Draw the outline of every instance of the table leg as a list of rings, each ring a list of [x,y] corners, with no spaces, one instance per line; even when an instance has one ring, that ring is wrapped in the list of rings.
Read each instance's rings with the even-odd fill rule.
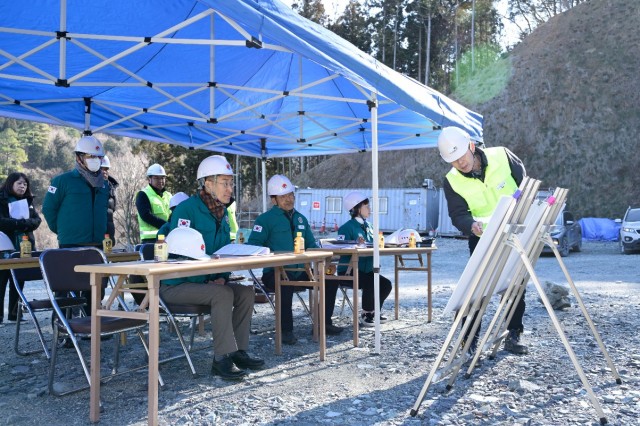
[[[101,309],[101,285],[103,274],[90,273],[90,277],[92,305],[91,312],[92,319],[91,326],[91,354],[90,377],[90,422],[98,422],[100,417],[100,342],[101,324],[98,315],[98,310]]]
[[[353,254],[351,259],[352,283],[352,289],[353,323],[353,343],[354,347],[357,347],[359,343],[359,315],[358,317],[359,309],[359,277],[358,266],[359,260],[357,254]]]
[[[432,253],[429,251],[427,254],[428,281],[428,322],[429,324],[432,320],[432,272],[431,257]]]
[[[281,267],[274,268],[275,282],[275,352],[278,356],[282,354],[281,313]]]
[[[399,278],[400,256],[396,255],[395,257],[394,255],[395,261],[394,275],[395,281],[394,289],[395,301],[395,320],[398,320],[399,316],[399,289],[400,285]]]
[[[149,297],[149,359],[148,408],[148,425],[158,426],[158,375],[159,329],[159,281],[157,277],[151,275],[147,277],[148,281]]]
[[[326,306],[325,295],[326,291],[325,286],[325,261],[323,260],[318,262],[316,269],[318,278],[320,282],[319,303],[317,303],[319,321],[318,319],[319,327],[320,361],[325,361],[326,343],[326,331],[325,304]]]

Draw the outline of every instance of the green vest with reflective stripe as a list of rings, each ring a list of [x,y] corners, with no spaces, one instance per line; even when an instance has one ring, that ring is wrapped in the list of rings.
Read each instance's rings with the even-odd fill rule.
[[[518,187],[512,176],[508,158],[505,149],[501,147],[496,147],[492,148],[488,148],[483,151],[486,155],[488,164],[486,168],[484,182],[479,179],[467,177],[460,173],[457,169],[453,168],[448,172],[446,176],[453,190],[465,199],[469,207],[471,213],[475,220],[486,224],[493,213],[501,196],[505,195],[510,196],[516,191]]]
[[[168,221],[170,214],[169,204],[171,195],[168,191],[164,191],[161,198],[150,185],[148,185],[142,190],[147,196],[150,202],[152,214],[166,221]],[[156,238],[158,229],[144,221],[138,213],[138,220],[141,240],[144,239],[151,239]]]

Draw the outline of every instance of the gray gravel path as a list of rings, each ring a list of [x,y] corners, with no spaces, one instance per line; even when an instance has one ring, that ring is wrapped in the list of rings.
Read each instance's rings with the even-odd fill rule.
[[[310,324],[300,306],[296,305],[296,331],[301,340],[295,347],[285,347],[283,356],[273,355],[273,315],[268,305],[257,305],[251,351],[266,359],[267,369],[251,374],[245,382],[233,385],[209,375],[211,351],[203,350],[193,354],[199,377],[191,378],[184,360],[173,361],[160,367],[167,386],[160,391],[160,423],[164,425],[322,424],[335,425],[538,425],[598,425],[595,412],[531,282],[528,287],[525,340],[530,346],[530,354],[520,357],[500,351],[495,360],[485,360],[468,380],[460,376],[450,391],[445,393],[444,383],[436,383],[427,394],[417,418],[408,415],[453,321],[441,313],[469,257],[465,240],[439,239],[434,261],[434,322],[427,323],[424,273],[406,272],[401,277],[401,319],[384,324],[381,354],[373,354],[373,332],[362,329],[360,347],[352,348],[349,308],[334,321],[349,328],[342,336],[329,336],[327,360],[319,363],[316,345],[310,340]],[[620,255],[616,243],[584,242],[582,253],[573,253],[564,260],[624,382],[616,385],[575,303],[557,314],[611,425],[636,425],[640,416],[640,344],[638,334],[640,298],[640,255]],[[0,423],[11,425],[61,424],[88,425],[88,391],[61,398],[49,396],[46,390],[48,364],[43,356],[18,357],[13,352],[14,323],[0,324]],[[100,423],[110,425],[140,425],[146,423],[146,373],[140,372],[113,379],[101,388],[105,410]],[[540,278],[562,284],[566,281],[554,257],[542,257],[535,268]],[[140,345],[131,336],[122,356],[126,365],[142,362]],[[161,340],[163,353],[177,353],[175,337],[164,331]],[[64,348],[61,362],[75,363],[73,351]],[[65,381],[83,380],[77,369],[64,374]],[[383,273],[392,278],[392,260],[383,258]],[[103,365],[108,365],[111,351],[105,345]],[[391,299],[384,304],[390,314],[393,304]],[[208,338],[199,336],[198,343],[205,346]]]

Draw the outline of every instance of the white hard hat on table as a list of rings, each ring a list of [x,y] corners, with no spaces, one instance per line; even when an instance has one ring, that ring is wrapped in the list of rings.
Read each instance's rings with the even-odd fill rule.
[[[168,253],[176,255],[183,256],[198,260],[209,260],[210,256],[206,254],[204,241],[200,232],[192,228],[186,227],[179,227],[172,230],[167,236],[165,240],[168,245]]]

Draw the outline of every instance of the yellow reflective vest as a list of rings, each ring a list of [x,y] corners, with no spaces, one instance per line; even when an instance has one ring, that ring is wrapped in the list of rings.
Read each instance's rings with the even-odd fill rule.
[[[457,169],[453,168],[447,173],[446,177],[454,191],[464,198],[474,219],[486,224],[493,213],[501,196],[505,195],[510,196],[517,190],[518,186],[512,176],[507,154],[503,147],[488,148],[483,151],[487,158],[487,166],[485,170],[484,182],[479,179],[467,177],[460,173]]]
[[[168,191],[164,191],[161,198],[149,184],[142,191],[146,194],[150,202],[151,208],[151,212],[156,216],[166,221],[168,221],[170,214],[169,204],[171,195]],[[140,215],[137,214],[140,232],[140,240],[149,239],[156,239],[158,229],[150,224],[144,221]]]

